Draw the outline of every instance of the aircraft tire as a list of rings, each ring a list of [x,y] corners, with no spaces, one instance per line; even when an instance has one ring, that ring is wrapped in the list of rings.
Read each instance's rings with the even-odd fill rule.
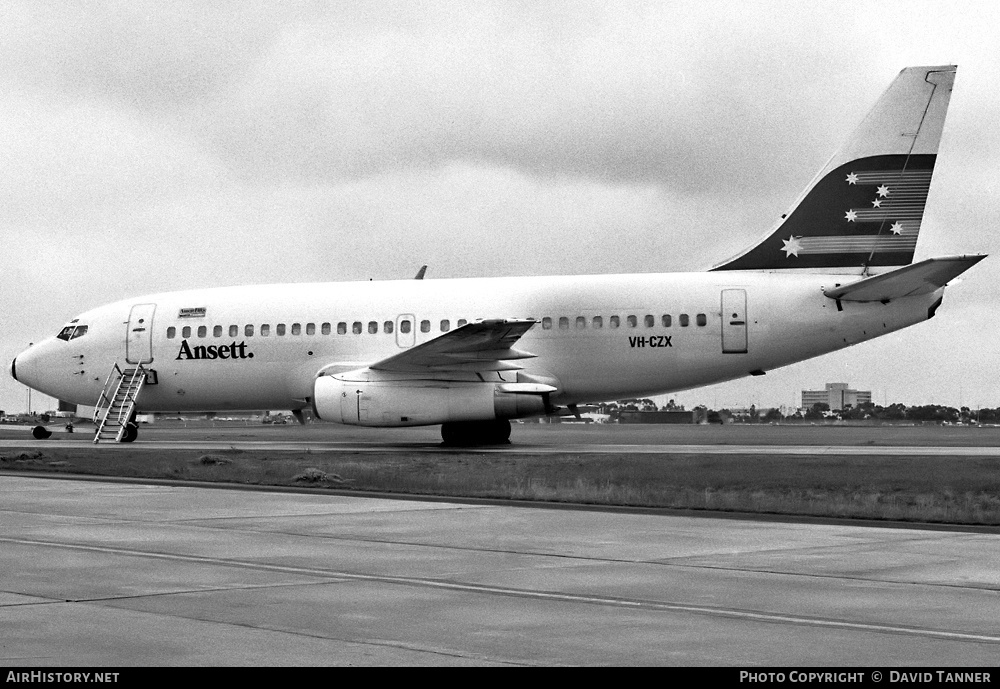
[[[48,438],[52,435],[51,431],[47,430],[44,426],[37,426],[32,429],[32,435],[35,439],[39,440],[43,440]]]
[[[130,443],[135,441],[137,437],[138,433],[138,427],[135,423],[129,422],[126,426],[125,432],[120,442],[126,443]]]
[[[510,421],[504,418],[490,421],[450,422],[442,424],[442,435],[443,445],[455,447],[469,447],[487,445],[509,444],[511,429]]]

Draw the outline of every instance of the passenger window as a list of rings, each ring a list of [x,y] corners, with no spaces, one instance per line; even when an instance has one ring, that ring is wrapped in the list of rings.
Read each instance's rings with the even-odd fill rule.
[[[368,324],[368,334],[376,334],[378,331],[378,323],[375,321],[370,321]]]
[[[627,316],[627,321],[628,327],[633,328],[637,327],[637,317],[634,315]]]
[[[383,325],[383,331],[387,334],[392,334],[394,330],[394,323],[390,320],[386,320]]]
[[[440,322],[440,328],[442,332],[448,332],[450,329],[450,324],[449,320],[445,319]]]
[[[197,332],[198,338],[202,338],[206,337],[207,333],[207,329],[206,326],[199,326]]]
[[[321,327],[321,331],[322,335],[331,335],[331,323],[327,322],[324,322]]]
[[[276,336],[285,336],[286,332],[286,325],[282,323],[276,324]]]
[[[184,326],[182,329],[182,337],[185,338],[189,338],[191,335],[191,327],[189,326]]]
[[[170,326],[167,330],[167,338],[170,339],[174,339],[176,335],[176,329],[174,326]]]
[[[592,320],[592,327],[598,329],[603,327],[603,318],[600,316],[595,316]]]
[[[689,323],[689,316],[686,314],[681,314],[679,317],[679,323],[681,327],[688,327]]]
[[[230,325],[229,328],[229,336],[234,338],[238,336],[238,326],[236,325]]]
[[[465,319],[459,319],[457,323],[458,327],[461,327],[467,324],[468,321]]]
[[[655,319],[653,315],[646,315],[644,318],[644,323],[645,327],[650,328],[654,327],[655,323]]]
[[[422,320],[420,324],[420,332],[425,333],[430,332],[430,320]]]
[[[337,329],[337,333],[343,335],[341,334],[346,334],[347,330],[347,327],[346,322],[338,322]]]
[[[315,324],[313,323],[308,323],[306,327],[306,334],[309,335],[315,335]]]
[[[252,337],[254,334],[254,326],[251,324],[249,324],[245,326],[245,336],[248,337]]]
[[[559,329],[563,330],[569,328],[569,318],[564,316],[559,318],[558,325]]]
[[[620,326],[620,317],[616,315],[610,317],[609,324],[610,328],[615,329]]]
[[[301,325],[298,323],[293,323],[291,329],[291,333],[292,335],[297,336],[301,334]]]
[[[411,332],[411,322],[407,319],[405,319],[400,322],[400,333],[407,334]]]
[[[542,326],[545,331],[552,328],[552,317],[543,317],[542,322]]]
[[[354,321],[352,326],[352,330],[353,334],[361,334],[363,330],[363,326],[362,322]],[[293,333],[294,335],[294,328]]]
[[[221,325],[217,325],[213,327],[213,336],[219,338],[217,337],[222,337],[223,331],[223,329]]]
[[[270,324],[262,324],[260,327],[260,334],[262,337],[266,337],[270,335]]]
[[[578,316],[575,322],[575,326],[577,329],[586,328],[586,318],[582,316]]]
[[[662,315],[661,322],[663,327],[671,327],[672,319],[670,315]]]
[[[707,323],[707,319],[706,314],[700,313],[696,315],[696,324],[699,326],[705,326]]]

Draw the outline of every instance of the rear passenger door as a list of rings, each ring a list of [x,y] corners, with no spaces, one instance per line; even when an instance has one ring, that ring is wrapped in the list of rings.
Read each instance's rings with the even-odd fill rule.
[[[722,328],[722,353],[748,353],[747,298],[746,289],[724,289],[721,296]]]

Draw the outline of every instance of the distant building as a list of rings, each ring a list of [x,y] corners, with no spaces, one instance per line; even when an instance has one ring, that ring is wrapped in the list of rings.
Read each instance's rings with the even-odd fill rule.
[[[848,406],[855,408],[863,404],[871,403],[872,395],[871,391],[851,390],[846,383],[827,383],[824,390],[814,391],[802,390],[802,408],[809,410],[817,403],[826,403],[831,411],[836,411],[842,410]]]

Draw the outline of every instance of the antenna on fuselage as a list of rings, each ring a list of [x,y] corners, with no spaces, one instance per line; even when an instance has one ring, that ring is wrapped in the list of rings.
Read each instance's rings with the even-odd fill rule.
[[[418,271],[414,279],[419,280],[423,280],[428,266],[424,264]]]

